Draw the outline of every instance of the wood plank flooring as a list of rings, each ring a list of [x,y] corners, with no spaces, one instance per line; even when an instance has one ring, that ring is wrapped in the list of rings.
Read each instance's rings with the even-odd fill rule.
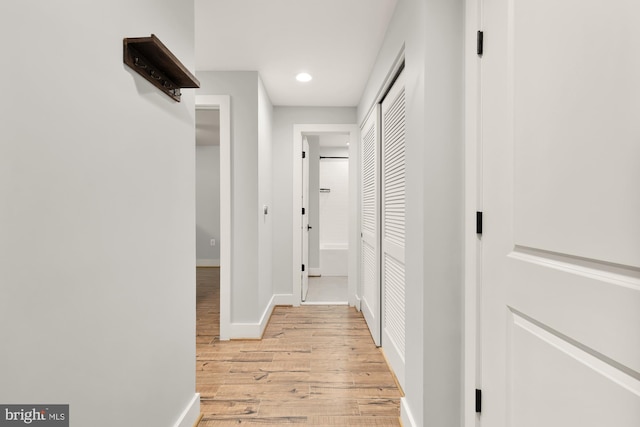
[[[204,415],[198,427],[249,425],[272,426],[295,425],[332,426],[400,426],[399,415],[400,392],[379,349],[375,347],[361,313],[347,306],[322,306],[276,307],[272,315],[262,340],[219,341],[219,268],[197,268],[197,391],[201,393],[201,411]]]

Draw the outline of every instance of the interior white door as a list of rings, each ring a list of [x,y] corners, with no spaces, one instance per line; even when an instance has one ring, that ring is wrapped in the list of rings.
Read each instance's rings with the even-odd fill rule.
[[[302,282],[301,291],[301,301],[306,301],[309,285],[308,277],[309,263],[308,261],[309,257],[309,217],[308,213],[309,209],[309,144],[307,138],[303,137],[303,144],[302,167],[302,208],[301,212],[302,218],[301,225],[302,223],[302,248],[301,246],[302,256],[301,281]]]
[[[380,272],[379,263],[379,183],[379,166],[378,119],[379,111],[377,105],[365,122],[361,130],[360,148],[361,158],[361,187],[360,191],[361,197],[361,268],[362,294],[361,309],[375,343],[380,346],[381,321],[380,316],[380,287],[379,276]]]
[[[487,0],[483,2],[484,52],[481,62],[481,139],[484,224],[483,229],[480,322],[482,409],[479,422],[488,427],[568,427],[640,427],[640,61],[639,2],[635,0],[586,1],[580,0]]]
[[[381,104],[381,179],[381,258],[380,262],[382,289],[382,309],[381,313],[382,325],[382,340],[381,345],[390,364],[401,386],[404,386],[405,378],[405,95],[404,74],[400,73]]]

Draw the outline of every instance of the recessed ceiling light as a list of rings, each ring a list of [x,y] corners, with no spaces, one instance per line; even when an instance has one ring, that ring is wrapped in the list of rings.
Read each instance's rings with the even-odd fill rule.
[[[302,72],[304,73],[300,73],[296,76],[296,80],[300,82],[308,82],[312,80],[312,76],[310,74],[306,73]]]

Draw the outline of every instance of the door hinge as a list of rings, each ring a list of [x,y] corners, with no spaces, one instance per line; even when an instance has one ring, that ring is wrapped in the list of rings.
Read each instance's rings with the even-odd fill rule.
[[[482,235],[483,231],[483,212],[478,211],[477,213],[476,211],[476,233],[480,235]]]
[[[303,206],[302,211],[302,215],[305,215],[305,209]]]
[[[482,401],[482,392],[480,389],[476,389],[475,392],[475,412],[477,413],[481,413]]]
[[[477,55],[481,57],[482,57],[483,53],[483,31],[477,31]]]
[[[301,270],[302,271],[304,272],[305,270],[305,265],[303,264],[302,263]]]
[[[306,152],[303,151],[302,154],[302,158],[306,158]]]

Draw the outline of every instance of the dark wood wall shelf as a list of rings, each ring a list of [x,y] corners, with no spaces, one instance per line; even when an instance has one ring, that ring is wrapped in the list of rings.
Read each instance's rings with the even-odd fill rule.
[[[150,37],[124,38],[123,43],[123,61],[131,68],[174,100],[180,103],[181,93],[181,88],[199,88],[200,84],[197,79],[153,33]]]

